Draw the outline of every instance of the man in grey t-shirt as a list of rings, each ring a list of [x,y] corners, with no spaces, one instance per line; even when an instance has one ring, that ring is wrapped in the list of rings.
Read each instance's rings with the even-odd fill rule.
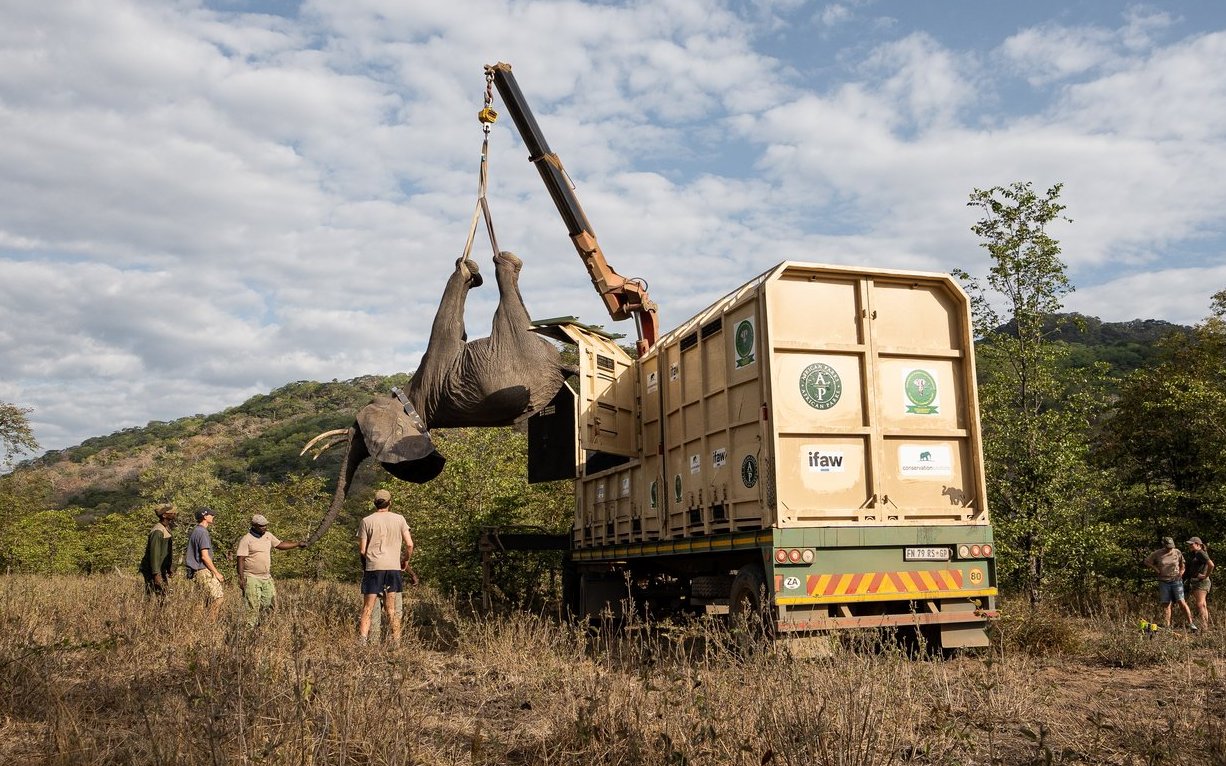
[[[212,554],[213,546],[209,529],[213,522],[216,514],[211,508],[203,507],[196,511],[197,526],[190,533],[185,561],[188,570],[187,577],[204,593],[209,605],[210,616],[217,618],[224,593],[221,585],[225,578],[215,565]]]
[[[385,622],[390,626],[393,643],[399,643],[401,626],[394,613],[394,594],[403,591],[403,570],[412,554],[414,546],[409,527],[403,516],[391,512],[391,493],[382,489],[375,492],[374,505],[375,511],[364,518],[359,526],[357,536],[363,568],[362,592],[363,602],[358,634],[363,642],[368,639],[372,612],[378,599],[383,596]],[[402,563],[401,549],[402,543],[406,554]]]

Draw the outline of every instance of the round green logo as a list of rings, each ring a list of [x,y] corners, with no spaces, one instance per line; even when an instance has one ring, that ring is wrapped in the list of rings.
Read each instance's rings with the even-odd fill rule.
[[[758,480],[758,465],[755,455],[746,455],[741,464],[741,479],[745,488],[751,488],[755,486]]]
[[[682,478],[680,474],[676,474],[674,480],[674,491],[675,501],[679,504],[682,500],[683,489],[682,484]]]
[[[738,323],[734,336],[734,348],[736,356],[735,367],[740,368],[754,363],[754,347],[755,333],[753,324],[750,319],[744,319]]]
[[[926,370],[918,369],[910,372],[906,377],[904,385],[905,395],[911,404],[906,407],[908,413],[917,414],[937,414],[937,408],[932,406],[937,397],[937,386],[935,378]]]
[[[815,409],[824,410],[831,408],[839,401],[842,393],[842,382],[837,372],[829,365],[822,363],[814,363],[807,366],[800,375],[799,384],[800,393],[805,402]]]
[[[747,319],[741,321],[736,328],[735,341],[735,346],[738,356],[746,356],[753,350],[754,334],[754,329],[752,323]]]

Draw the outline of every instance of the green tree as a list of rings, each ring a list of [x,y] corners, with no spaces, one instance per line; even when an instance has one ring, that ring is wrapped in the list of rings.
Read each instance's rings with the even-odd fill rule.
[[[36,574],[76,574],[85,558],[85,548],[72,511],[65,509],[39,511],[17,518],[7,530],[3,542],[8,563],[14,570]]]
[[[31,409],[21,407],[0,400],[0,452],[3,456],[3,465],[11,465],[13,458],[21,453],[38,451],[39,445],[35,438],[27,417]]]
[[[559,482],[531,485],[526,480],[527,439],[511,429],[482,428],[478,429],[451,429],[436,433],[441,449],[448,457],[447,467],[439,477],[424,485],[393,482],[385,485],[394,495],[394,508],[404,514],[412,526],[416,551],[414,561],[416,572],[444,589],[464,594],[475,594],[481,590],[481,563],[476,544],[483,527],[532,526],[556,533],[568,528],[573,508],[573,482]],[[547,585],[545,570],[554,563],[540,554],[511,554],[502,557],[497,586],[510,598],[523,600],[539,596]]]
[[[1095,494],[1086,469],[1089,428],[1094,415],[1093,379],[1064,364],[1070,348],[1052,337],[1060,328],[1050,320],[1061,310],[1063,297],[1073,289],[1066,275],[1058,241],[1049,234],[1049,226],[1064,218],[1059,183],[1040,196],[1030,183],[973,191],[968,204],[984,215],[972,229],[992,260],[987,275],[988,290],[963,270],[957,271],[971,300],[978,343],[977,352],[984,447],[989,493],[998,545],[1000,572],[1007,584],[1024,589],[1032,605],[1041,601],[1051,565],[1083,567],[1087,551],[1086,528],[1094,528],[1087,514],[1087,499]]]
[[[1226,290],[1213,295],[1210,316],[1190,333],[1173,333],[1159,344],[1160,362],[1129,376],[1121,386],[1110,418],[1105,425],[1099,455],[1101,463],[1113,470],[1118,488],[1115,505],[1117,520],[1133,532],[1131,543],[1136,548],[1153,547],[1159,538],[1168,534],[1181,537],[1194,534],[1216,541],[1226,535],[1226,441]]]

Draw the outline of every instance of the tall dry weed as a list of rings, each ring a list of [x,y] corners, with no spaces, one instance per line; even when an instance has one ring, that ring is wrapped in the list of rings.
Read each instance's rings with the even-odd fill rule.
[[[1226,643],[1215,635],[1187,638],[1187,653],[1135,668],[1105,668],[1079,647],[1060,655],[1008,650],[939,661],[873,634],[842,636],[821,658],[801,659],[783,643],[750,647],[712,619],[679,624],[632,621],[628,626],[574,625],[519,611],[482,614],[424,588],[406,595],[402,646],[359,645],[354,634],[358,600],[356,584],[279,582],[279,609],[254,632],[243,628],[235,591],[215,623],[182,581],[163,606],[144,600],[139,580],[118,577],[58,578],[0,577],[0,763],[63,764],[656,764],[817,764],[823,766],[884,766],[888,764],[1209,763],[1223,749]],[[1107,621],[1070,619],[1081,648],[1128,627]]]

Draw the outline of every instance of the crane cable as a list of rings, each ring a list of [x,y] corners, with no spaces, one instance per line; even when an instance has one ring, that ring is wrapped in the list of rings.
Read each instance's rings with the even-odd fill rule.
[[[493,253],[496,257],[499,252],[493,223],[486,195],[488,183],[488,153],[490,128],[497,118],[497,113],[491,106],[493,98],[493,69],[486,66],[486,84],[483,107],[478,114],[478,119],[482,124],[484,139],[482,144],[479,177],[478,199],[473,215],[463,255],[464,260],[469,259],[475,238],[479,219],[484,218]]]

